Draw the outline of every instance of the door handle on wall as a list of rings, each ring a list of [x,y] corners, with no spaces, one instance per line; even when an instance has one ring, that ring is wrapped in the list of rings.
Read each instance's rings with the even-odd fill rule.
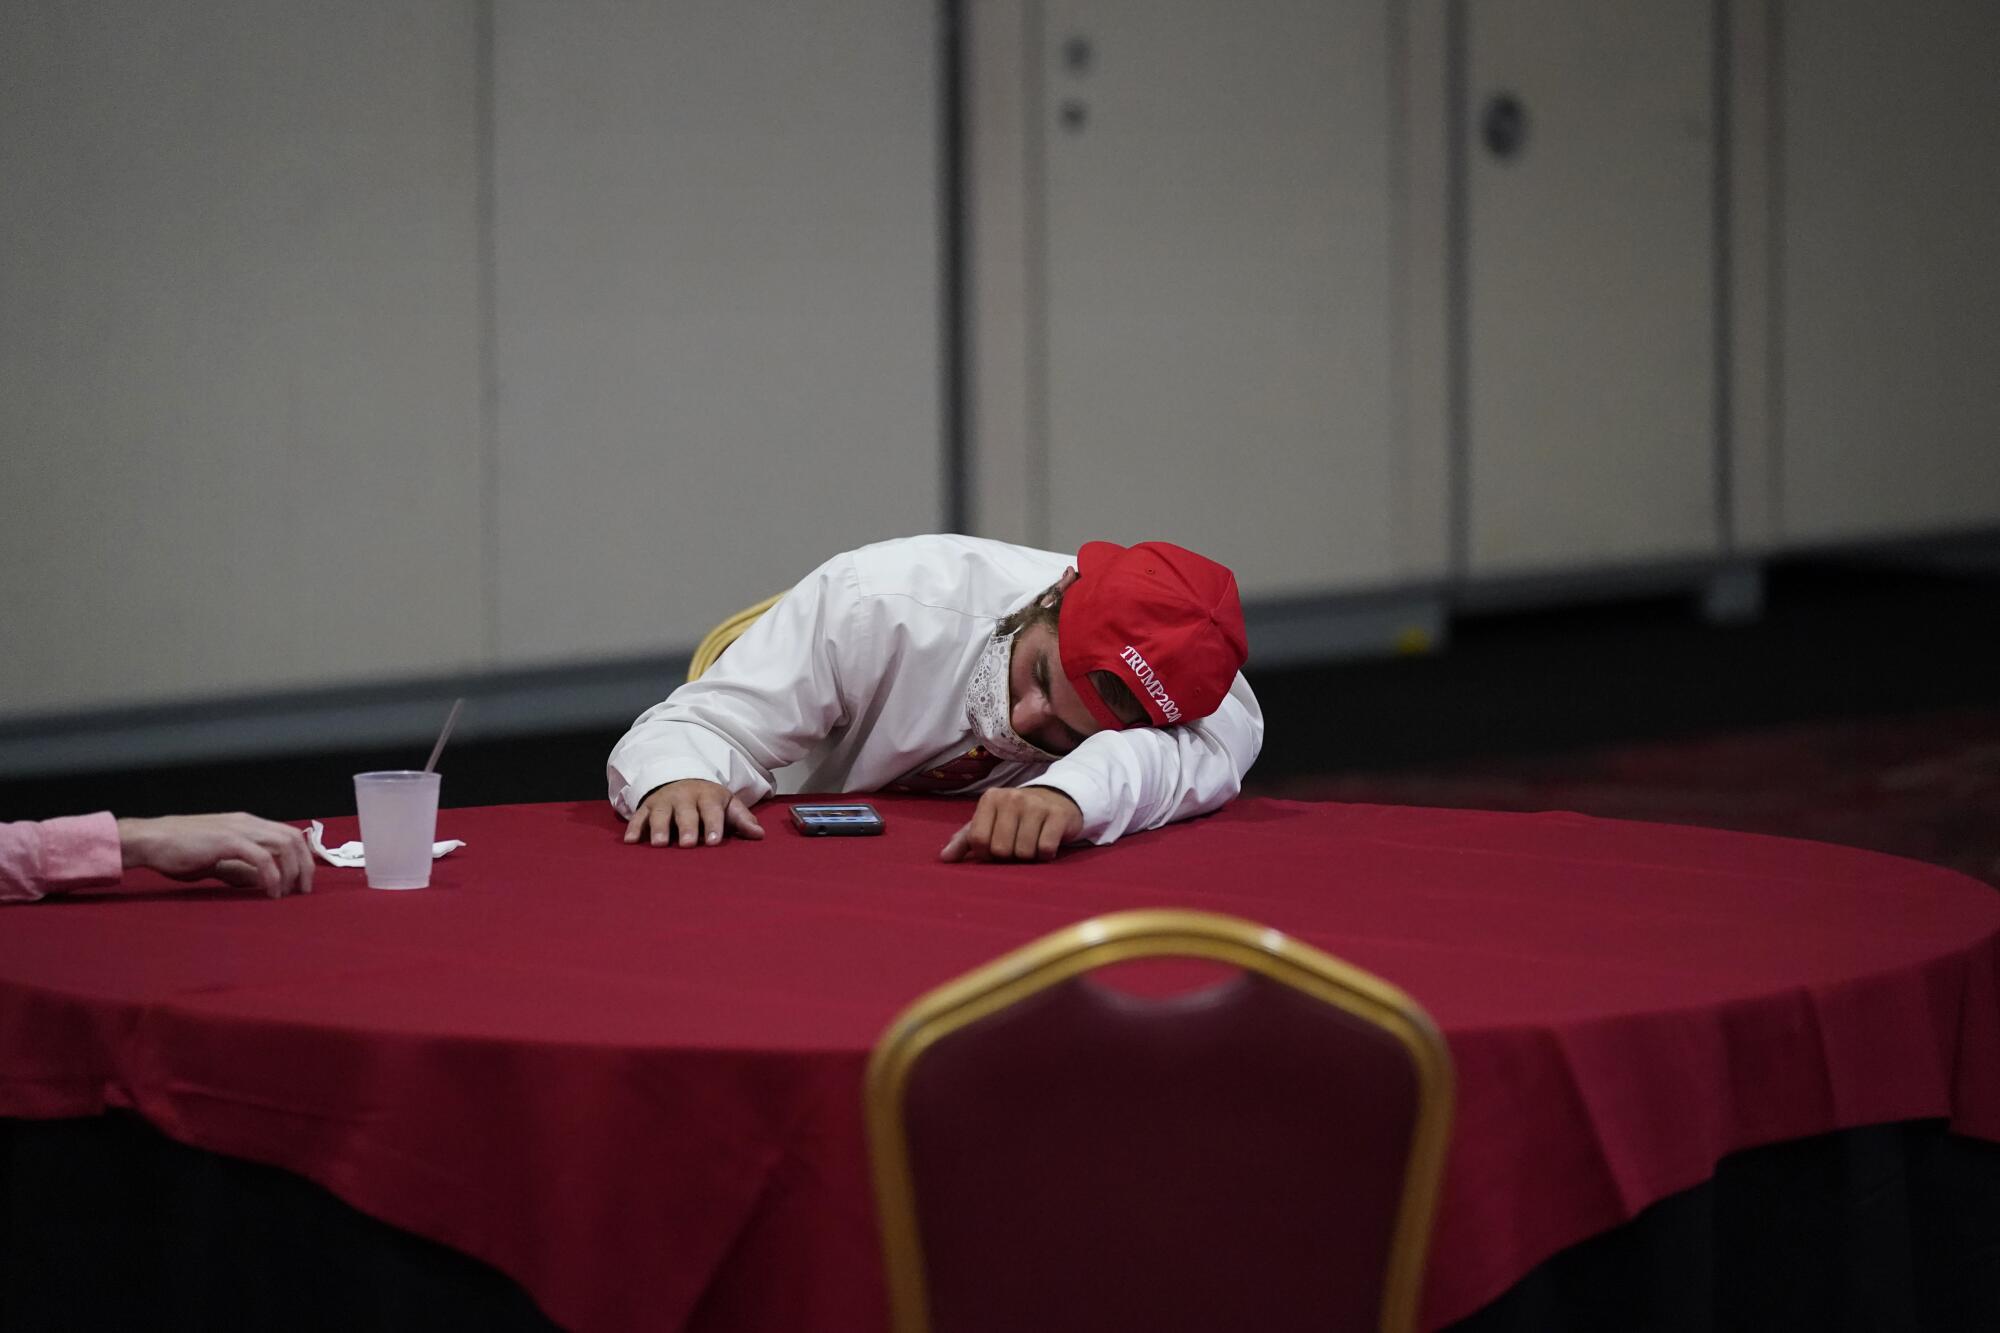
[[[1489,152],[1498,159],[1507,160],[1517,155],[1525,144],[1528,133],[1528,118],[1525,108],[1516,96],[1506,91],[1490,96],[1481,115],[1480,130],[1481,138]]]
[[[1094,62],[1094,47],[1089,38],[1077,33],[1065,39],[1060,47],[1060,58],[1064,70],[1073,77],[1082,77],[1088,73]],[[1072,134],[1081,132],[1087,123],[1089,111],[1087,103],[1081,97],[1069,96],[1062,99],[1058,107],[1058,122],[1064,130]]]

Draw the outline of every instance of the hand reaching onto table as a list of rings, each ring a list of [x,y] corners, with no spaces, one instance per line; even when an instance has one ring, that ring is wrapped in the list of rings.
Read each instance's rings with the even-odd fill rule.
[[[629,821],[624,836],[625,843],[636,843],[645,838],[651,845],[688,847],[716,844],[730,834],[755,840],[763,837],[765,832],[743,801],[721,784],[699,779],[686,779],[661,785],[643,798]]]
[[[239,813],[117,819],[122,865],[151,868],[179,880],[214,877],[240,887],[257,887],[273,899],[292,892],[311,892],[314,861],[303,834],[298,828]]]
[[[940,853],[940,860],[1047,861],[1056,857],[1062,845],[1081,836],[1084,816],[1069,795],[1050,787],[1031,786],[1018,788],[991,788],[982,793],[973,818],[952,836]]]

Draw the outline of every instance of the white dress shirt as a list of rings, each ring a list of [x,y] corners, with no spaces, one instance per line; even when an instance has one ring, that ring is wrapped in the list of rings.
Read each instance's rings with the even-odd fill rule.
[[[967,715],[966,690],[972,672],[997,623],[1058,581],[1075,558],[970,536],[930,535],[881,542],[829,559],[752,624],[700,680],[684,684],[638,719],[609,755],[609,798],[627,819],[647,793],[668,782],[695,777],[719,783],[751,805],[776,791],[872,792],[965,755],[978,741]],[[1261,746],[1264,719],[1247,683],[1239,673],[1221,707],[1208,718],[1171,727],[1098,732],[1055,763],[1003,763],[961,790],[1030,785],[1049,786],[1071,796],[1083,814],[1083,836],[1096,844],[1218,808],[1236,795]]]

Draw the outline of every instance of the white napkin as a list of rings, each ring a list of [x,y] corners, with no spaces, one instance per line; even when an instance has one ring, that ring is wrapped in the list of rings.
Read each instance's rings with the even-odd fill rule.
[[[359,841],[351,841],[330,849],[324,844],[324,825],[315,819],[310,824],[308,839],[311,849],[323,860],[332,865],[342,867],[360,867],[365,865],[364,844]],[[465,845],[464,840],[440,840],[433,844],[433,858],[437,859]]]

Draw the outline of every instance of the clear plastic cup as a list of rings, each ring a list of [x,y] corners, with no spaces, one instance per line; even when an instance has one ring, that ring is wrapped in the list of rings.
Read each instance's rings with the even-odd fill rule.
[[[370,888],[410,889],[427,887],[430,881],[441,775],[434,771],[380,771],[354,775],[355,796],[364,847],[366,881]]]

